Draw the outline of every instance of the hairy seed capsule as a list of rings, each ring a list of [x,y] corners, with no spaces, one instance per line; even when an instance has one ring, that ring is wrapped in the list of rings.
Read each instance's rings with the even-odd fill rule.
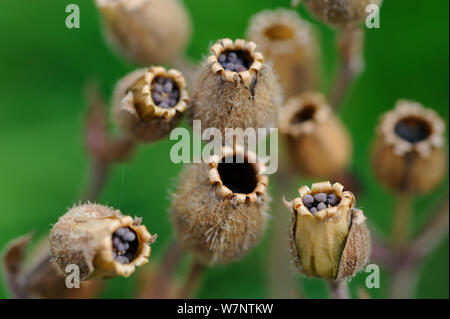
[[[299,171],[302,174],[314,177],[329,177],[343,170],[348,164],[351,158],[352,148],[351,137],[347,130],[344,126],[331,110],[322,94],[313,92],[307,92],[298,97],[289,99],[282,111],[279,125],[280,131],[286,138],[292,163]]]
[[[266,10],[256,14],[251,18],[249,26],[247,30],[247,37],[258,44],[258,48],[263,53],[266,60],[273,62],[274,69],[278,75],[286,97],[290,97],[311,90],[317,89],[319,71],[318,64],[320,53],[316,35],[313,29],[312,25],[300,18],[296,11],[284,9],[277,9],[275,10]]]
[[[361,24],[366,18],[368,14],[366,9],[369,5],[374,4],[380,6],[382,1],[383,0],[303,0],[306,6],[318,19],[327,24],[339,26],[346,26],[352,24]]]
[[[290,202],[285,201],[286,206],[292,211],[292,221],[290,237],[292,254],[297,267],[305,275],[323,278],[329,280],[340,280],[354,276],[367,263],[370,252],[370,234],[365,223],[365,217],[362,211],[354,208],[355,200],[354,196],[351,192],[343,191],[344,187],[338,183],[331,185],[329,181],[313,184],[311,190],[306,186],[301,187],[299,191],[300,197]],[[306,197],[320,193],[333,194],[339,198],[339,203],[334,206],[329,206],[320,210],[309,209],[302,200]],[[318,205],[325,204],[321,201]]]
[[[137,139],[146,142],[152,142],[164,138],[180,121],[189,101],[188,94],[185,88],[186,84],[184,77],[179,71],[172,69],[168,71],[160,66],[147,69],[139,69],[129,74],[119,81],[114,91],[113,102],[113,112],[114,120],[123,131],[134,136]]]
[[[189,14],[181,1],[177,0],[96,0],[96,4],[102,16],[104,23],[106,36],[113,47],[129,60],[139,65],[146,65],[165,62],[169,61],[175,57],[182,55],[191,34],[191,24]]]
[[[222,264],[237,260],[243,256],[258,243],[264,232],[266,226],[269,197],[266,190],[268,178],[262,173],[265,167],[256,160],[256,155],[251,152],[245,152],[239,147],[234,148],[222,147],[220,155],[214,155],[204,163],[187,165],[180,177],[177,191],[174,195],[171,210],[171,218],[179,244],[192,253],[202,262],[209,265]]]
[[[156,235],[151,235],[141,223],[141,219],[123,215],[117,210],[97,204],[85,204],[71,208],[52,228],[49,239],[51,256],[63,272],[68,265],[75,264],[80,268],[80,280],[97,279],[106,279],[118,276],[130,276],[137,267],[147,263],[151,252],[150,244],[155,241]]]
[[[193,90],[190,113],[192,119],[202,121],[202,129],[213,127],[219,129],[224,136],[226,128],[267,128],[276,126],[278,110],[282,102],[281,89],[270,65],[264,63],[263,55],[256,51],[256,43],[238,39],[234,41],[227,39],[221,39],[211,47],[211,54],[199,71]],[[230,62],[230,54],[234,60],[234,53],[239,57],[235,62]]]
[[[444,138],[445,126],[444,122],[437,113],[430,109],[424,108],[420,103],[404,100],[399,100],[394,109],[382,115],[377,130],[377,135],[372,148],[372,160],[375,173],[378,178],[384,185],[397,192],[415,194],[428,192],[435,188],[441,182],[445,175],[447,163]]]

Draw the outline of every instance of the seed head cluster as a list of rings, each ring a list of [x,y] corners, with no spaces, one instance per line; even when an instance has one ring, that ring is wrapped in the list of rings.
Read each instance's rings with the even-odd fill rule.
[[[176,83],[172,79],[165,77],[156,77],[152,83],[151,88],[152,94],[152,98],[155,104],[156,105],[163,108],[172,108],[178,103],[180,94],[179,89]]]
[[[237,72],[242,72],[246,71],[251,67],[252,61],[247,57],[246,57],[244,51],[233,50],[231,51],[227,51],[220,54],[218,58],[218,62],[222,65],[222,67],[226,70]]]
[[[112,234],[113,255],[114,259],[123,264],[127,264],[131,262],[134,258],[137,250],[138,242],[137,237],[134,231],[127,227],[122,227]]]
[[[308,194],[304,196],[302,200],[304,204],[308,207],[310,211],[313,215],[319,211],[327,208],[330,207],[338,205],[340,201],[339,197],[335,194],[331,193],[332,194],[326,194],[328,193],[320,192],[322,193],[318,193],[313,196]]]

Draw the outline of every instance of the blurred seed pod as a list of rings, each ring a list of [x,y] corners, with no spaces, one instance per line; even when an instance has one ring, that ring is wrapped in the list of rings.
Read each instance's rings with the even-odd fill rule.
[[[303,2],[313,15],[324,23],[341,27],[350,25],[361,24],[366,18],[368,14],[365,9],[370,5],[373,4],[380,6],[383,0],[304,0]]]
[[[288,97],[308,91],[317,89],[319,73],[318,62],[320,58],[320,52],[317,40],[317,36],[310,24],[304,20],[293,10],[281,9],[274,10],[266,10],[256,14],[251,18],[249,26],[246,33],[248,38],[257,43],[266,60],[273,62],[273,67],[279,77],[285,96]]]
[[[223,264],[237,260],[243,256],[258,243],[264,232],[268,217],[267,213],[269,198],[267,191],[268,177],[262,174],[265,168],[263,164],[257,161],[256,155],[252,152],[245,152],[237,145],[234,150],[228,147],[221,147],[221,155],[213,155],[206,161],[200,164],[191,164],[186,166],[180,177],[177,191],[174,195],[171,210],[171,218],[179,244],[185,249],[192,252],[199,261],[208,265]]]
[[[113,116],[115,121],[122,130],[127,133],[144,142],[152,142],[166,137],[175,126],[180,122],[182,115],[185,111],[189,100],[184,77],[179,71],[172,69],[167,71],[162,67],[157,66],[146,69],[139,69],[129,74],[119,81],[115,88],[113,98]]]
[[[190,115],[194,120],[201,120],[203,129],[215,127],[220,130],[223,135],[226,128],[267,128],[276,126],[278,110],[282,102],[281,88],[271,66],[265,63],[262,53],[256,51],[256,44],[239,39],[233,41],[229,39],[223,39],[216,42],[211,48],[211,54],[198,72],[192,95]]]
[[[285,135],[292,163],[301,174],[313,177],[329,177],[340,172],[349,164],[352,153],[352,143],[350,134],[345,127],[331,109],[322,94],[315,92],[307,92],[299,96],[289,99],[282,111],[279,124],[280,132]]]
[[[151,250],[150,246],[156,239],[156,235],[151,235],[145,226],[141,225],[141,219],[122,215],[119,210],[96,204],[91,203],[73,207],[63,216],[59,220],[52,228],[49,239],[51,256],[63,272],[69,264],[73,264],[78,266],[80,270],[80,280],[97,279],[107,279],[119,276],[129,277],[137,267],[147,263]]]
[[[382,115],[377,130],[377,134],[372,149],[372,162],[375,173],[379,180],[386,186],[396,192],[413,194],[429,192],[440,184],[445,175],[447,163],[445,145],[445,123],[434,110],[425,108],[417,102],[404,100],[399,100],[394,109]]]
[[[336,183],[332,185],[329,181],[313,184],[311,189],[305,185],[299,189],[300,197],[290,202],[285,201],[285,205],[292,211],[292,222],[290,231],[291,251],[296,266],[302,273],[308,276],[318,277],[329,280],[340,280],[352,277],[365,266],[370,255],[371,244],[369,231],[365,223],[366,218],[361,210],[354,208],[355,198],[351,192],[343,190],[343,185]]]
[[[181,56],[191,35],[191,24],[190,17],[187,10],[181,1],[177,0],[96,0],[96,4],[103,19],[105,35],[111,45],[123,56],[129,60],[139,65],[146,65],[165,62],[169,61],[177,56]]]

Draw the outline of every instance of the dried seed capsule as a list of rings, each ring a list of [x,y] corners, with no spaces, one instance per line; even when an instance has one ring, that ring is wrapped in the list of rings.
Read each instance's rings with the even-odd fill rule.
[[[268,217],[267,213],[269,198],[266,189],[268,182],[267,176],[261,174],[266,167],[256,160],[256,155],[251,152],[245,152],[237,146],[235,150],[227,147],[222,147],[220,155],[214,155],[204,163],[187,165],[181,174],[177,191],[173,198],[171,209],[171,218],[179,244],[187,250],[192,252],[201,262],[211,265],[228,263],[239,259],[258,243],[264,232]]]
[[[264,63],[263,55],[255,50],[257,45],[253,42],[248,42],[239,39],[234,41],[227,39],[222,39],[211,47],[211,54],[199,71],[192,94],[190,116],[195,120],[202,120],[202,130],[212,127],[219,129],[224,136],[225,128],[261,128],[276,127],[278,109],[282,103],[281,88],[272,70],[271,66]],[[221,63],[218,59],[228,61],[230,53],[237,53],[244,59],[237,65],[231,62]],[[246,69],[241,72],[235,72],[236,67]]]
[[[382,1],[383,0],[303,0],[306,6],[318,19],[327,24],[338,26],[344,26],[352,24],[361,24],[366,19],[367,15],[366,9],[369,5],[374,4],[380,6]]]
[[[344,187],[338,183],[331,185],[329,181],[313,184],[311,190],[306,186],[301,187],[299,191],[300,197],[290,202],[285,201],[286,206],[292,211],[291,240],[291,250],[296,265],[301,272],[308,276],[319,277],[330,280],[339,280],[354,276],[367,263],[370,252],[370,234],[365,223],[365,218],[362,211],[354,208],[355,200],[354,196],[351,192],[343,191]],[[304,205],[303,198],[308,195],[321,193],[334,194],[341,200],[337,206],[326,208],[313,213]]]
[[[299,170],[301,174],[308,175],[314,177],[329,177],[343,170],[348,164],[351,158],[352,148],[351,137],[347,130],[331,110],[326,101],[323,95],[319,93],[307,92],[298,97],[289,99],[282,111],[279,124],[280,132],[285,135],[287,142],[289,151],[293,165]]]
[[[446,157],[444,132],[445,128],[444,122],[437,113],[430,109],[424,108],[421,104],[411,101],[401,100],[396,103],[396,107],[383,115],[377,128],[377,136],[372,148],[372,160],[375,173],[378,178],[384,185],[397,192],[414,194],[419,193],[425,193],[432,190],[441,182],[445,175],[447,162]]]
[[[188,12],[181,1],[177,0],[96,0],[96,4],[103,18],[105,34],[112,46],[122,55],[132,62],[141,65],[146,65],[166,62],[179,55],[182,55],[191,34],[191,24]]]
[[[152,67],[148,69],[139,69],[129,74],[119,81],[114,91],[113,102],[113,112],[114,120],[122,130],[145,142],[152,142],[165,137],[179,122],[183,113],[187,109],[188,95],[185,88],[186,84],[183,76],[179,71],[172,69],[167,71],[162,67]]]
[[[51,256],[63,272],[67,265],[74,264],[80,268],[80,280],[97,279],[106,279],[118,276],[130,276],[137,267],[147,263],[151,252],[150,244],[155,241],[156,235],[151,235],[141,223],[141,219],[122,215],[119,211],[105,206],[94,204],[87,204],[76,206],[67,212],[52,228],[49,239]],[[130,233],[134,235],[132,239]]]
[[[320,57],[320,52],[316,35],[311,25],[307,22],[300,18],[296,11],[284,9],[277,9],[275,10],[266,10],[256,14],[251,18],[249,26],[246,33],[248,38],[257,43],[266,60],[273,62],[274,69],[279,77],[285,96],[290,97],[311,90],[317,89],[319,71],[318,66],[318,61]]]

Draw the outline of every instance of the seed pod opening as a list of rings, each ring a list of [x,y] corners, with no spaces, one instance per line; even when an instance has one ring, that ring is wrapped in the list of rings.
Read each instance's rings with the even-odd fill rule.
[[[279,128],[281,133],[285,136],[290,154],[292,164],[301,174],[314,177],[329,177],[340,172],[349,164],[352,153],[352,145],[350,135],[345,127],[332,111],[322,94],[314,92],[307,92],[299,96],[289,99],[281,112]]]
[[[182,54],[191,34],[191,22],[188,12],[181,1],[177,0],[96,0],[96,4],[103,18],[105,34],[112,47],[116,49],[119,53],[130,61],[140,65],[146,65],[166,62]]]
[[[239,39],[234,41],[227,39],[221,39],[211,47],[211,54],[198,72],[192,95],[190,115],[193,120],[202,120],[202,129],[213,127],[218,129],[224,134],[226,128],[263,128],[276,127],[278,110],[282,102],[281,89],[270,65],[264,63],[263,55],[256,51],[256,44]]]
[[[267,213],[269,198],[267,191],[268,178],[263,173],[265,166],[257,160],[256,153],[246,152],[240,147],[231,148],[223,147],[220,154],[211,156],[206,162],[199,164],[191,164],[186,166],[180,177],[177,191],[174,195],[171,210],[171,217],[179,244],[187,250],[192,252],[198,260],[208,265],[223,264],[237,260],[243,256],[258,243],[264,232],[268,217]]]
[[[179,122],[183,113],[185,112],[189,100],[184,77],[180,72],[174,69],[168,70],[158,66],[147,69],[143,69],[137,70],[129,74],[119,81],[114,91],[113,102],[113,113],[114,119],[121,129],[127,133],[132,135],[136,138],[145,142],[152,142],[165,137]]]
[[[286,206],[292,211],[292,221],[290,235],[292,256],[296,265],[301,272],[308,276],[318,277],[330,280],[339,280],[354,276],[367,262],[370,252],[370,235],[365,224],[365,218],[362,211],[354,208],[355,198],[351,192],[345,191],[343,185],[336,183],[332,185],[329,181],[313,184],[311,189],[305,185],[299,189],[299,197],[290,202],[285,201]]]
[[[86,204],[71,208],[53,227],[50,234],[50,250],[52,258],[63,272],[68,265],[73,264],[80,268],[80,280],[97,279],[106,279],[118,276],[130,276],[137,267],[147,263],[151,252],[150,244],[155,241],[156,235],[151,235],[144,226],[140,224],[141,219],[122,215],[119,211],[105,206],[94,204]]]
[[[382,1],[383,0],[304,0],[306,7],[320,20],[324,23],[341,27],[353,24],[361,24],[366,18],[368,14],[365,9],[370,5],[373,4],[380,6]]]
[[[296,11],[284,9],[278,9],[274,10],[266,10],[256,14],[251,18],[249,26],[246,33],[249,39],[258,43],[258,47],[264,55],[265,59],[272,62],[274,69],[279,77],[285,96],[288,97],[311,90],[316,89],[319,75],[318,62],[320,55],[316,34],[309,23],[301,19]]]
[[[444,132],[445,128],[444,122],[437,113],[430,109],[424,108],[420,103],[404,100],[399,100],[394,109],[382,115],[377,130],[377,135],[373,145],[372,156],[373,167],[376,175],[383,184],[393,190],[402,193],[425,193],[436,187],[443,179],[446,169],[446,157]]]

